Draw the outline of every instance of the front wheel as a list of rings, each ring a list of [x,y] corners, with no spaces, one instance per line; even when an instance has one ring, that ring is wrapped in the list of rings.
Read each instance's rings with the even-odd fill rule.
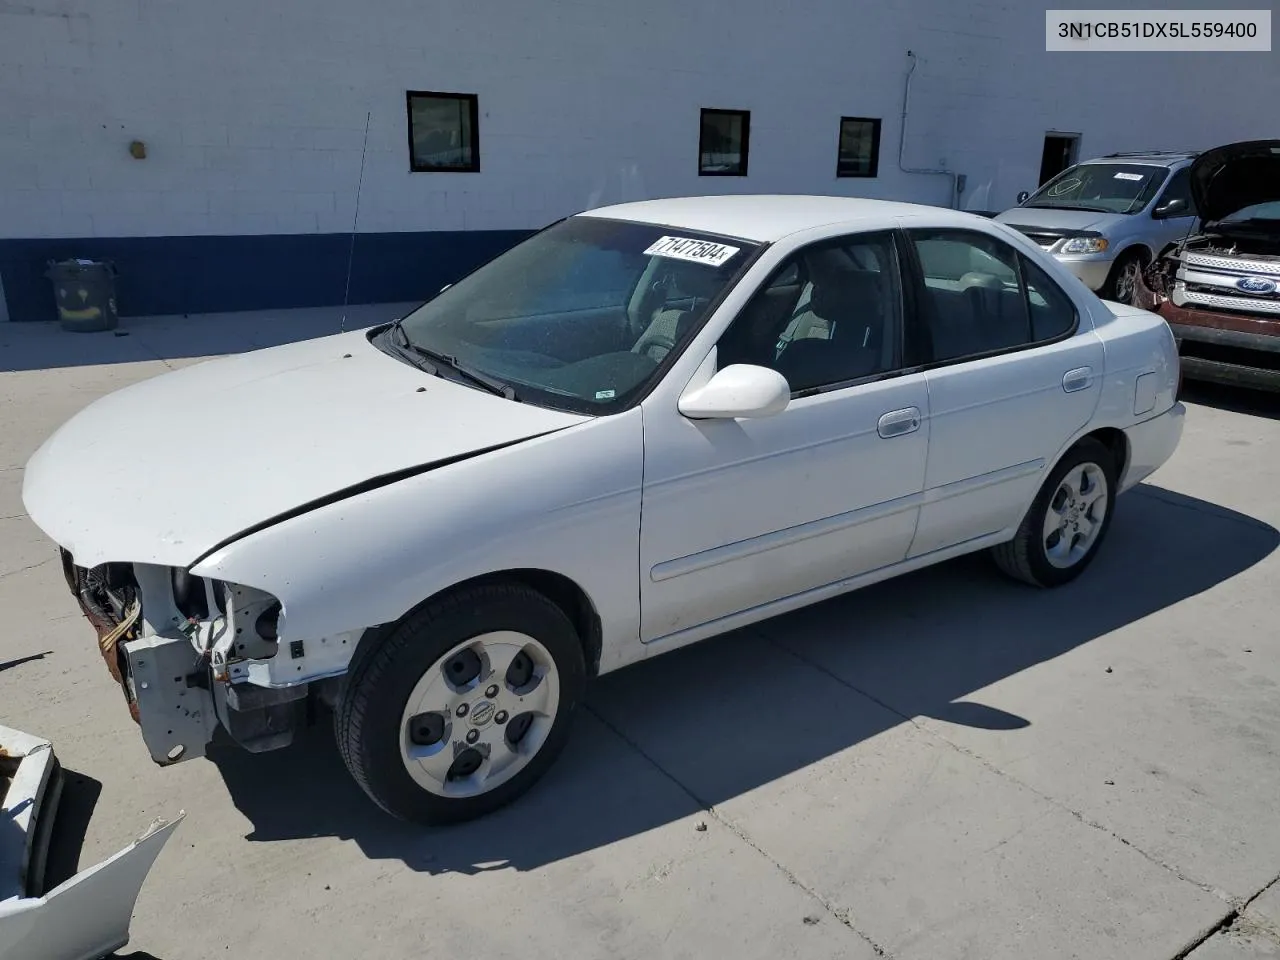
[[[427,824],[458,822],[482,816],[516,799],[535,783],[563,749],[572,715],[585,687],[584,652],[573,625],[557,605],[538,592],[519,584],[496,584],[464,589],[417,609],[356,655],[335,714],[335,732],[341,753],[354,779],[381,808],[402,819]]]
[[[1134,251],[1123,255],[1114,266],[1102,291],[1102,298],[1127,305],[1135,305],[1141,282],[1142,274],[1146,266],[1146,257],[1139,251]]]
[[[1068,452],[1049,475],[1012,540],[991,549],[992,556],[999,568],[1011,577],[1039,587],[1060,586],[1078,577],[1092,561],[1109,528],[1113,510],[1117,483],[1117,469],[1114,456],[1103,443],[1087,437]]]

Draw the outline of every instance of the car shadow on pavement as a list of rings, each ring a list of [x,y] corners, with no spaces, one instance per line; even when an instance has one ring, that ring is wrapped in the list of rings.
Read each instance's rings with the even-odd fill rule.
[[[1280,393],[1271,392],[1206,382],[1184,381],[1178,398],[1183,402],[1215,408],[1223,411],[1280,420]]]
[[[1016,731],[1036,722],[965,699],[972,693],[1212,588],[1252,567],[1280,546],[1280,532],[1256,519],[1145,483],[1122,499],[1105,547],[1085,576],[1058,591],[1039,591],[998,575],[984,556],[964,558],[887,582],[665,655],[601,678],[578,717],[568,748],[538,786],[516,803],[482,820],[450,828],[425,829],[395,821],[371,805],[347,774],[327,729],[318,725],[287,750],[254,756],[234,748],[211,752],[236,806],[254,825],[247,839],[264,842],[320,835],[354,840],[368,857],[398,859],[416,871],[475,873],[496,869],[530,870],[686,818],[818,762],[914,718],[929,717],[983,729]]]

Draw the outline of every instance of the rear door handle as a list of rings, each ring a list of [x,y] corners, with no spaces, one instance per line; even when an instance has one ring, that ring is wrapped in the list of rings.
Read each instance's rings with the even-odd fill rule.
[[[1075,392],[1088,388],[1092,382],[1092,371],[1091,367],[1087,366],[1073,369],[1064,374],[1062,381],[1063,390],[1068,393]]]
[[[910,407],[889,412],[880,417],[878,423],[878,433],[881,438],[887,439],[911,433],[919,429],[921,422],[921,415],[918,407]]]

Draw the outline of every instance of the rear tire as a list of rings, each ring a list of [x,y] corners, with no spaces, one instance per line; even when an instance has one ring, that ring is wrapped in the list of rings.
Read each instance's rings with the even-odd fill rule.
[[[1012,540],[992,548],[991,554],[997,566],[1011,578],[1042,588],[1061,586],[1079,577],[1093,560],[1108,531],[1114,509],[1117,483],[1117,467],[1111,451],[1097,439],[1084,438],[1067,452],[1047,477]]]
[[[377,805],[400,819],[430,825],[460,822],[488,814],[520,797],[543,775],[565,746],[574,710],[584,693],[586,673],[582,644],[571,621],[555,603],[524,584],[500,583],[465,588],[424,604],[361,646],[353,660],[335,712],[335,733],[340,752],[353,778]]]

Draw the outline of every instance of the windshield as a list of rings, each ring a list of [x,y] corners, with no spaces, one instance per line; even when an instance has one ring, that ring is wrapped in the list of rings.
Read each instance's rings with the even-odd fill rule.
[[[508,397],[561,409],[600,415],[622,409],[651,385],[667,355],[687,343],[713,305],[759,249],[759,244],[672,227],[662,227],[578,216],[564,220],[524,241],[447,289],[401,321],[406,350],[428,351],[510,388]]]
[[[1240,222],[1252,220],[1273,220],[1280,221],[1280,201],[1271,201],[1262,203],[1251,205],[1234,212],[1220,221],[1222,223]]]
[[[1141,211],[1153,198],[1170,172],[1164,167],[1139,164],[1109,163],[1086,163],[1071,167],[1047,183],[1024,203],[1024,207],[1075,209],[1099,212],[1128,214]]]

